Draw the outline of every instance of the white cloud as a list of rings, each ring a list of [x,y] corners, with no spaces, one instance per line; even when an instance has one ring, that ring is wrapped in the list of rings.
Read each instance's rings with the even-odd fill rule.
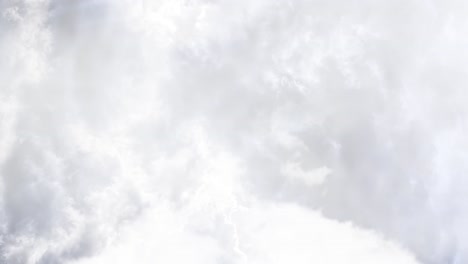
[[[204,217],[202,212],[192,212],[191,218],[186,219],[185,211],[175,213],[172,209],[161,207],[151,209],[137,221],[124,228],[114,243],[100,254],[94,257],[78,260],[73,264],[116,263],[126,263],[136,261],[141,264],[158,262],[179,263],[274,263],[309,263],[313,262],[334,264],[354,262],[363,263],[395,263],[410,264],[417,263],[413,256],[393,243],[386,241],[374,233],[357,228],[348,223],[341,223],[327,219],[317,213],[298,206],[286,204],[267,205],[262,203],[256,203],[252,207],[236,210],[230,214],[229,219],[223,218],[213,220],[215,234],[197,229],[196,220]]]
[[[414,257],[425,263],[464,263],[468,259],[465,197],[468,189],[466,158],[466,73],[468,20],[465,15],[468,6],[460,1],[370,1],[196,0],[190,1],[110,0],[5,0],[0,2],[0,262],[27,264],[152,262],[156,257],[171,263],[185,262],[220,263],[348,262],[415,263]]]
[[[287,162],[282,169],[282,173],[287,177],[297,180],[303,181],[307,185],[311,186],[318,185],[322,184],[326,179],[326,177],[330,174],[331,170],[326,166],[305,171],[300,166],[300,164],[293,162]]]

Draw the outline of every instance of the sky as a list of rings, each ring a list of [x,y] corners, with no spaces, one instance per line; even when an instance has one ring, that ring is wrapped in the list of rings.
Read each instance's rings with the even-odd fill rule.
[[[468,39],[468,2],[459,0],[119,0],[0,0],[0,263],[17,264],[196,263],[212,264],[354,263],[457,264],[468,263],[468,177],[467,103]]]

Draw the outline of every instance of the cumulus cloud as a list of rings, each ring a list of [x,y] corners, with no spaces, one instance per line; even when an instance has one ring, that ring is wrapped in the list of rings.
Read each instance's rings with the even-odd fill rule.
[[[1,263],[152,263],[156,261],[172,263],[465,263],[468,259],[468,233],[465,201],[468,185],[465,178],[467,97],[463,86],[466,82],[467,6],[463,1],[390,1],[182,0],[161,1],[139,0],[2,0],[0,4],[0,254]]]

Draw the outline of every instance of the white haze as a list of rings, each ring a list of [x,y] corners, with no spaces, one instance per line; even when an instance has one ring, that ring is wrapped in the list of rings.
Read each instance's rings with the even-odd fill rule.
[[[468,2],[459,0],[55,0],[0,0],[0,264],[196,263],[326,263],[400,263],[468,264],[468,139],[467,135]]]

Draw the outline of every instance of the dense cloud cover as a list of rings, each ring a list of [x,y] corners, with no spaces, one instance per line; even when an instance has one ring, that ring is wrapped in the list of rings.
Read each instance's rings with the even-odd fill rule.
[[[390,0],[0,0],[0,263],[18,264],[169,263],[450,263],[468,263],[468,190],[467,85],[468,7],[467,1]]]

